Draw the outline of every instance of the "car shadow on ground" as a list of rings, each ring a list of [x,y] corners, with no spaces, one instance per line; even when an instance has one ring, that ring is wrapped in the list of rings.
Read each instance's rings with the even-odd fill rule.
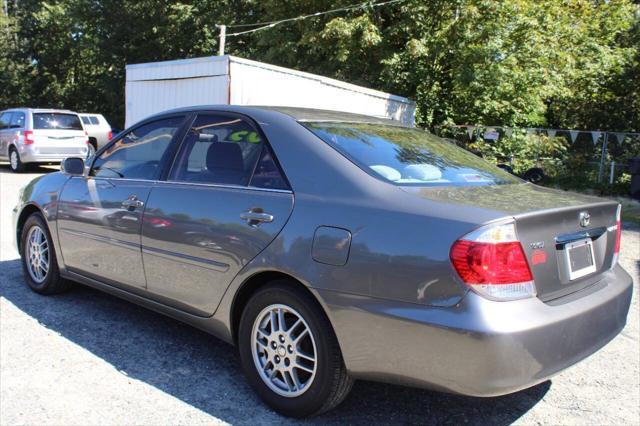
[[[0,296],[43,325],[92,353],[128,376],[153,386],[219,419],[233,423],[248,423],[258,421],[262,423],[289,423],[287,419],[278,416],[263,405],[245,382],[235,350],[230,346],[207,334],[174,320],[90,288],[78,285],[71,292],[61,295],[46,297],[31,292],[24,283],[19,259],[0,262]],[[508,396],[484,399],[457,396],[423,390],[369,382],[357,382],[348,398],[335,410],[312,420],[313,423],[430,423],[511,424],[541,400],[550,388],[550,381]]]

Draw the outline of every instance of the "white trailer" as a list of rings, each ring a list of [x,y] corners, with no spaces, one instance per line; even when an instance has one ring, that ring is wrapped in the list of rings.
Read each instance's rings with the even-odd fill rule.
[[[406,98],[312,74],[226,55],[199,58],[126,65],[126,127],[153,114],[174,108],[218,104],[304,107],[357,113],[392,119],[410,125],[414,125],[415,103]]]

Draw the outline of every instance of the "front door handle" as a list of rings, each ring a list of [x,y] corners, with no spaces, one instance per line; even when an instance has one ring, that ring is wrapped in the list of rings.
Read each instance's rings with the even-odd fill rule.
[[[123,201],[121,204],[123,208],[128,209],[133,209],[140,208],[144,206],[144,202],[138,199],[136,195],[130,195],[127,200]]]
[[[274,216],[270,214],[263,212],[263,210],[259,208],[256,208],[240,214],[240,218],[248,223],[249,226],[256,227],[263,223],[268,223],[274,221]]]

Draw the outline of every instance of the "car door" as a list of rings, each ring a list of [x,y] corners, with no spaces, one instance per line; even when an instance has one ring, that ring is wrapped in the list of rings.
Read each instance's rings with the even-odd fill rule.
[[[167,180],[154,186],[146,205],[142,228],[142,253],[149,294],[163,302],[197,315],[211,315],[215,310],[225,290],[238,271],[268,245],[284,226],[293,208],[293,194],[274,158],[270,148],[254,123],[243,117],[225,113],[198,114],[189,128]]]
[[[58,213],[58,228],[62,254],[66,266],[71,271],[118,286],[140,289],[146,286],[140,249],[140,230],[145,203],[154,184],[168,160],[173,157],[176,139],[187,117],[183,115],[175,115],[147,122],[128,132],[98,153],[87,175],[69,178],[60,195]]]

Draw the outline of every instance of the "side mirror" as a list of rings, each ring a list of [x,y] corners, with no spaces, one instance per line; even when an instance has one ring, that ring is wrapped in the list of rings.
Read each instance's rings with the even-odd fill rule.
[[[84,162],[81,158],[75,157],[70,157],[63,160],[61,164],[61,172],[68,175],[73,175],[82,176],[84,172]]]

